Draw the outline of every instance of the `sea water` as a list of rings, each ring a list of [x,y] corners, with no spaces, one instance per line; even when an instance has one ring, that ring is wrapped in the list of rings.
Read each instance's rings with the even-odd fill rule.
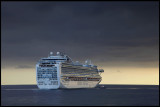
[[[159,104],[159,85],[100,85],[95,88],[85,89],[61,89],[49,90],[45,90],[37,89],[39,88],[35,85],[1,85],[1,105],[4,106],[158,106]]]

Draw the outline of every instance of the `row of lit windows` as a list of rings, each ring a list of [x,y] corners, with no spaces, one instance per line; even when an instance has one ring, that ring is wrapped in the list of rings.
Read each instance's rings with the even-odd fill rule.
[[[51,81],[51,82],[47,84],[43,82],[38,82],[39,85],[58,85],[58,81]]]
[[[91,72],[95,72],[96,74],[97,70],[89,70],[77,69],[72,69],[66,68],[62,68],[62,72],[77,72],[82,73],[87,72],[87,73]]]
[[[38,70],[38,72],[42,72],[51,71],[58,71],[55,69],[47,69],[45,70]]]
[[[38,70],[54,70],[52,69],[56,70],[58,68],[56,67],[46,69],[38,67]]]
[[[53,77],[55,78],[49,78],[49,80],[57,80],[57,77]],[[46,79],[44,78],[37,78],[40,79]]]
[[[39,85],[43,85],[43,81],[39,82],[41,81],[38,82]]]
[[[51,75],[46,75],[47,76],[57,76],[57,74],[49,74]],[[39,75],[36,76],[45,76],[45,75],[39,74]]]
[[[54,83],[50,83],[48,84],[38,84],[41,85],[59,85]]]
[[[98,73],[94,71],[86,71],[88,72],[75,70],[74,71],[72,70],[62,70],[62,72],[66,72],[77,73]]]
[[[58,81],[51,81],[51,84],[54,85],[58,85]]]
[[[36,76],[52,76],[50,75],[54,76],[57,76],[57,74],[39,74]]]
[[[66,73],[75,74],[99,74],[96,72],[83,72],[71,71],[62,71],[62,73]]]
[[[40,73],[57,73],[57,71],[39,71],[41,72],[37,72]]]
[[[64,78],[65,81],[99,81],[101,79],[99,78],[91,78],[79,77],[71,77],[67,78]]]
[[[57,72],[41,72],[43,73],[39,72],[38,74],[57,74]]]
[[[49,80],[57,80],[57,76],[56,78],[49,78]]]
[[[36,78],[40,79],[51,78],[57,78],[57,76],[39,76]]]
[[[53,67],[55,65],[38,65],[41,67]]]
[[[97,75],[97,73],[77,73],[73,72],[75,73],[65,72],[67,73],[61,73],[64,75]]]
[[[78,67],[80,68],[68,67],[63,67],[61,68],[65,70],[65,71],[69,70],[78,71],[89,72],[90,71],[97,72],[98,70],[99,69],[88,68],[86,69],[82,68]]]
[[[38,75],[43,74],[57,74],[57,72],[38,72]]]
[[[57,78],[57,76],[38,76],[38,78]]]
[[[89,77],[99,77],[99,75],[86,75],[82,74],[84,75],[74,74],[63,74],[63,76],[71,76],[82,77],[80,76]]]
[[[46,76],[57,76],[57,74],[38,74],[37,76],[39,77]]]
[[[56,73],[58,71],[38,71],[38,73]]]
[[[74,74],[87,75],[94,75],[99,73],[83,73],[71,72],[62,72],[65,74]]]
[[[42,76],[43,74],[43,76],[48,75],[57,75],[57,73],[40,73],[36,75],[38,76]]]

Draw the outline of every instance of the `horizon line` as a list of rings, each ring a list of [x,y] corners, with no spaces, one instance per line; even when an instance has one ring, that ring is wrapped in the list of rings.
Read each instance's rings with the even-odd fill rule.
[[[160,85],[158,84],[98,84],[101,85]],[[4,85],[38,85],[36,84],[1,84],[1,86]]]

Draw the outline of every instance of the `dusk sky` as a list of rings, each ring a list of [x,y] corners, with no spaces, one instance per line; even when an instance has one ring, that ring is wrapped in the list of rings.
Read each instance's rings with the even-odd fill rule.
[[[9,84],[36,84],[36,76],[35,65],[40,58],[49,56],[47,55],[52,51],[55,55],[57,51],[63,52],[70,56],[73,61],[79,61],[83,64],[86,59],[90,59],[92,63],[96,65],[100,68],[104,69],[104,73],[100,75],[102,76],[102,84],[140,84],[159,85],[159,2],[153,1],[154,2],[149,1],[141,2],[134,1],[128,2],[124,1],[118,2],[119,1],[112,2],[108,1],[104,2],[84,2],[80,1],[74,2],[69,1],[67,2],[16,2],[2,1],[1,4],[1,74],[2,85]]]

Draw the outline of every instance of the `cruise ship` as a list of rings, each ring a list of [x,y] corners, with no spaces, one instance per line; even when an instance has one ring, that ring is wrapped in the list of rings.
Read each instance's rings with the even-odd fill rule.
[[[37,85],[39,89],[54,89],[65,88],[69,89],[76,88],[93,88],[95,87],[101,82],[102,78],[100,75],[100,74],[105,71],[102,69],[97,69],[97,66],[92,64],[90,60],[86,60],[84,64],[79,63],[78,61],[74,62],[72,60],[69,56],[61,52],[57,52],[57,54],[53,56],[53,52],[49,52],[51,53],[46,58],[42,58],[37,62],[36,67],[36,77]]]

